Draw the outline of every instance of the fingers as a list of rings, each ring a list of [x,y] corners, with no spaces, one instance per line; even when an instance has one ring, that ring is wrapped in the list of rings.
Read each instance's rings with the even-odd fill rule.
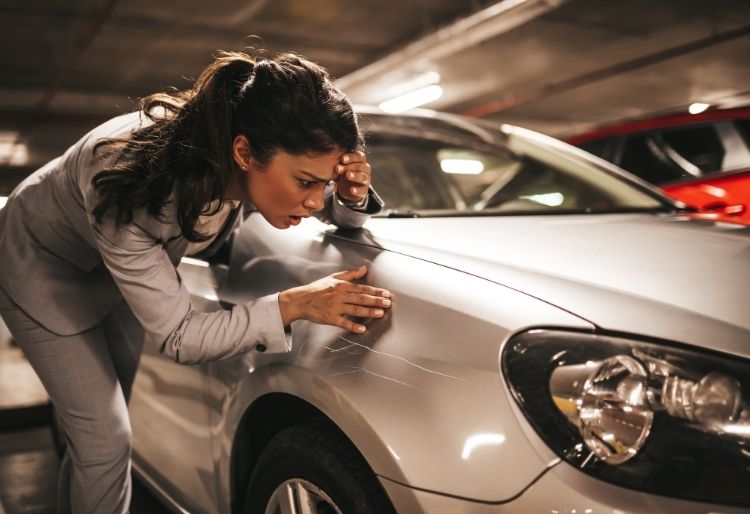
[[[369,185],[371,178],[371,166],[365,162],[363,163],[358,163],[345,166],[341,164],[337,165],[335,170],[338,175],[337,180],[345,180],[355,185]]]
[[[345,175],[346,179],[353,184],[369,185],[370,178],[370,174],[364,171],[360,171],[348,170]]]
[[[346,303],[366,305],[378,305],[384,307],[389,307],[391,303],[390,299],[393,295],[387,290],[362,284],[347,284],[345,290],[349,295],[345,298]],[[367,267],[363,265],[355,269],[346,270],[332,274],[331,277],[340,280],[350,282],[357,280],[365,276],[368,271]]]
[[[367,275],[368,268],[364,265],[358,268],[346,270],[335,273],[306,286],[299,287],[303,313],[292,319],[304,318],[314,322],[336,326],[355,333],[364,333],[366,329],[365,325],[349,318],[382,318],[392,304],[392,294],[387,290],[353,282]],[[280,306],[288,295],[282,297],[284,293],[280,293]]]
[[[339,165],[337,164],[335,170],[338,174],[339,178],[343,178],[355,184],[369,185],[371,173],[371,167],[366,158],[363,152],[358,151],[345,154],[341,157]]]
[[[367,160],[366,155],[360,151],[356,151],[341,155],[340,163],[336,165],[335,170],[338,175],[336,179],[337,191],[344,199],[351,201],[356,201],[367,195],[371,181],[371,167]]]
[[[348,331],[356,333],[365,333],[366,329],[365,325],[360,324],[342,316],[337,319],[335,325]]]
[[[339,272],[335,273],[330,276],[337,279],[351,282],[351,281],[359,279],[365,276],[367,272],[367,268],[363,265],[356,269],[352,269]]]
[[[366,295],[354,294],[358,303],[355,304],[349,303],[344,304],[341,314],[338,319],[338,326],[352,332],[359,333],[364,333],[366,330],[366,326],[343,316],[350,316],[356,318],[381,318],[385,315],[386,311],[391,305],[391,299]]]
[[[367,307],[359,305],[345,304],[343,307],[343,314],[360,318],[379,318],[384,317],[385,313],[384,309],[373,307]]]
[[[361,162],[366,162],[366,157],[364,153],[360,151],[355,151],[342,155],[341,160],[342,163],[347,164]]]
[[[367,306],[374,306],[384,308],[389,308],[392,303],[390,296],[391,296],[390,292],[381,289],[378,294],[365,293],[359,292],[352,292],[348,294],[345,300],[345,303],[354,305]]]

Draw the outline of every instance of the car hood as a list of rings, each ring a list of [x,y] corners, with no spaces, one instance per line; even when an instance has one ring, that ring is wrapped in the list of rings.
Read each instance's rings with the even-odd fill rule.
[[[559,307],[604,329],[675,341],[750,357],[750,227],[693,220],[679,216],[647,214],[594,215],[449,217],[409,219],[370,219],[362,236],[370,244],[460,270],[517,290]]]

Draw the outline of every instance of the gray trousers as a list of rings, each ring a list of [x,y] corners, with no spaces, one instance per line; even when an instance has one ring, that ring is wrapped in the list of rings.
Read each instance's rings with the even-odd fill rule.
[[[131,498],[130,460],[132,436],[127,404],[142,346],[142,338],[123,337],[124,333],[132,332],[134,319],[127,305],[123,302],[100,324],[82,333],[70,336],[61,336],[51,333],[24,313],[0,287],[0,312],[12,335],[41,380],[54,406],[58,421],[65,433],[67,445],[61,464],[58,486],[58,514],[124,514],[128,512]],[[139,343],[127,343],[134,340]]]

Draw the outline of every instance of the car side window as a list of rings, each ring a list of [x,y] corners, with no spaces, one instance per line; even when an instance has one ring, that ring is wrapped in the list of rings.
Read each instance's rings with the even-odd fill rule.
[[[374,185],[389,210],[408,210],[453,209],[461,207],[457,188],[439,173],[434,172],[439,166],[433,148],[416,145],[374,142],[373,144],[368,143],[368,159],[373,169],[377,171]]]
[[[610,145],[609,144],[612,139],[602,139],[598,140],[592,141],[579,145],[582,149],[592,154],[607,159],[605,153]]]
[[[661,135],[665,144],[679,155],[698,168],[701,175],[721,170],[721,166],[725,155],[725,150],[720,138],[713,126],[701,126],[664,131]]]
[[[681,179],[688,175],[681,168],[664,154],[655,144],[651,135],[635,135],[625,139],[620,158],[617,163],[622,168],[653,184],[660,184]]]
[[[735,124],[744,141],[746,146],[750,149],[750,119],[743,119],[741,120],[735,120]]]
[[[531,159],[526,159],[522,166],[512,172],[513,176],[486,202],[483,208],[500,211],[532,211],[566,210],[588,212],[606,211],[615,207],[617,201],[593,181],[588,181]]]
[[[661,184],[683,178],[695,177],[720,170],[725,156],[725,149],[715,128],[710,125],[684,128],[670,129],[658,132],[633,135],[626,139],[619,164],[625,169],[654,184]]]

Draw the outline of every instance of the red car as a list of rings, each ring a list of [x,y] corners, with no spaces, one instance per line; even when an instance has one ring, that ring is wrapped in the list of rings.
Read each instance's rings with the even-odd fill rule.
[[[741,108],[709,110],[698,114],[679,114],[618,124],[567,138],[568,142],[612,162],[645,180],[660,187],[672,197],[700,210],[702,217],[750,224],[750,106]]]

